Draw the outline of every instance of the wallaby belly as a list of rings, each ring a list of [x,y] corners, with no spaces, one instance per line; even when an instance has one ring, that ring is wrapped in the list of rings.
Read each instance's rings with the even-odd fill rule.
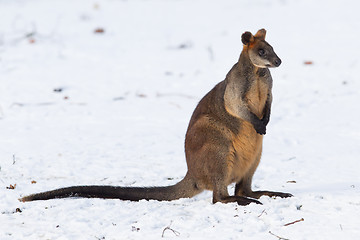
[[[247,173],[253,166],[254,164],[258,165],[258,159],[261,155],[262,147],[263,136],[256,133],[256,132],[251,123],[243,121],[241,125],[241,129],[238,135],[234,135],[229,151],[228,163],[229,173],[231,173],[229,180],[230,180],[229,184],[235,182],[239,182]]]

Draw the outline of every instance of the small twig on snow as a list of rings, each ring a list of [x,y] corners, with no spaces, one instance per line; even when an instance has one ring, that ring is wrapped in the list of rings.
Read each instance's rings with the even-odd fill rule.
[[[290,240],[285,238],[284,238],[277,235],[276,235],[270,231],[269,232],[270,234],[276,237],[280,240]]]
[[[16,21],[22,20],[22,19],[18,17],[12,22],[14,32],[19,32],[19,31],[24,32],[26,33],[21,33],[21,36],[19,37],[14,38],[10,43],[12,44],[16,44],[25,39],[33,39],[34,36],[37,35],[36,24],[34,23],[32,23],[31,28],[32,28],[31,30],[25,29],[15,29],[18,28],[14,25],[16,25]]]
[[[288,226],[294,224],[298,222],[304,221],[304,218],[301,218],[301,219],[288,223],[283,226]]]
[[[174,236],[178,236],[181,234],[179,232],[171,228],[170,227],[172,223],[172,220],[170,224],[168,225],[170,226],[165,227],[162,233],[162,239],[164,236],[164,234],[166,230],[170,230],[176,235]]]
[[[105,236],[101,237],[93,236],[97,239],[100,240],[104,240],[105,238]]]
[[[258,215],[258,219],[259,218],[265,213],[267,216],[267,213],[265,212],[265,208],[261,213],[262,214]]]

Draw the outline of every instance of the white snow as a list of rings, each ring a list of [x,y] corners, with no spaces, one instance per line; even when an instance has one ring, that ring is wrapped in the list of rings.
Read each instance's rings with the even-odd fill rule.
[[[100,1],[40,0],[0,0],[0,239],[158,239],[162,237],[170,239],[300,239],[360,239],[360,169],[359,164],[360,144],[359,109],[360,93],[359,56],[360,18],[358,1],[264,0],[259,1],[245,0],[206,1],[176,0],[104,0]],[[262,161],[253,179],[253,188],[291,192],[295,197],[287,199],[260,198],[263,205],[212,204],[212,192],[205,192],[193,198],[168,202],[148,201],[135,202],[97,199],[63,199],[22,203],[16,199],[27,194],[73,185],[90,184],[132,186],[157,186],[174,184],[184,176],[186,168],[183,146],[187,124],[197,103],[215,84],[223,79],[228,71],[237,60],[242,48],[240,37],[245,30],[255,32],[262,27],[267,29],[267,39],[284,63],[279,68],[271,70],[274,81],[272,114],[265,138]],[[104,33],[93,33],[98,28],[104,29]],[[228,187],[231,193],[235,190],[233,185]],[[313,63],[306,66],[305,60]],[[53,92],[60,87],[62,92]]]

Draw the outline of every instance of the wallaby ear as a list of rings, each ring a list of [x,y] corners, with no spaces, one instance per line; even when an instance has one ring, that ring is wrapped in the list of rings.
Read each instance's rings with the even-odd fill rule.
[[[246,45],[254,41],[254,37],[251,32],[246,32],[242,34],[241,39],[243,44]]]
[[[260,39],[265,40],[266,32],[266,30],[265,29],[262,29],[258,30],[258,31],[255,35],[255,37]]]

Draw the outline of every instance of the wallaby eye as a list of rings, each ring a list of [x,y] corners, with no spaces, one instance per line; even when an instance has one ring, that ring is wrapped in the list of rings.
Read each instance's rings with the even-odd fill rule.
[[[261,56],[261,57],[265,55],[265,50],[263,49],[259,49],[258,52],[259,56]]]

